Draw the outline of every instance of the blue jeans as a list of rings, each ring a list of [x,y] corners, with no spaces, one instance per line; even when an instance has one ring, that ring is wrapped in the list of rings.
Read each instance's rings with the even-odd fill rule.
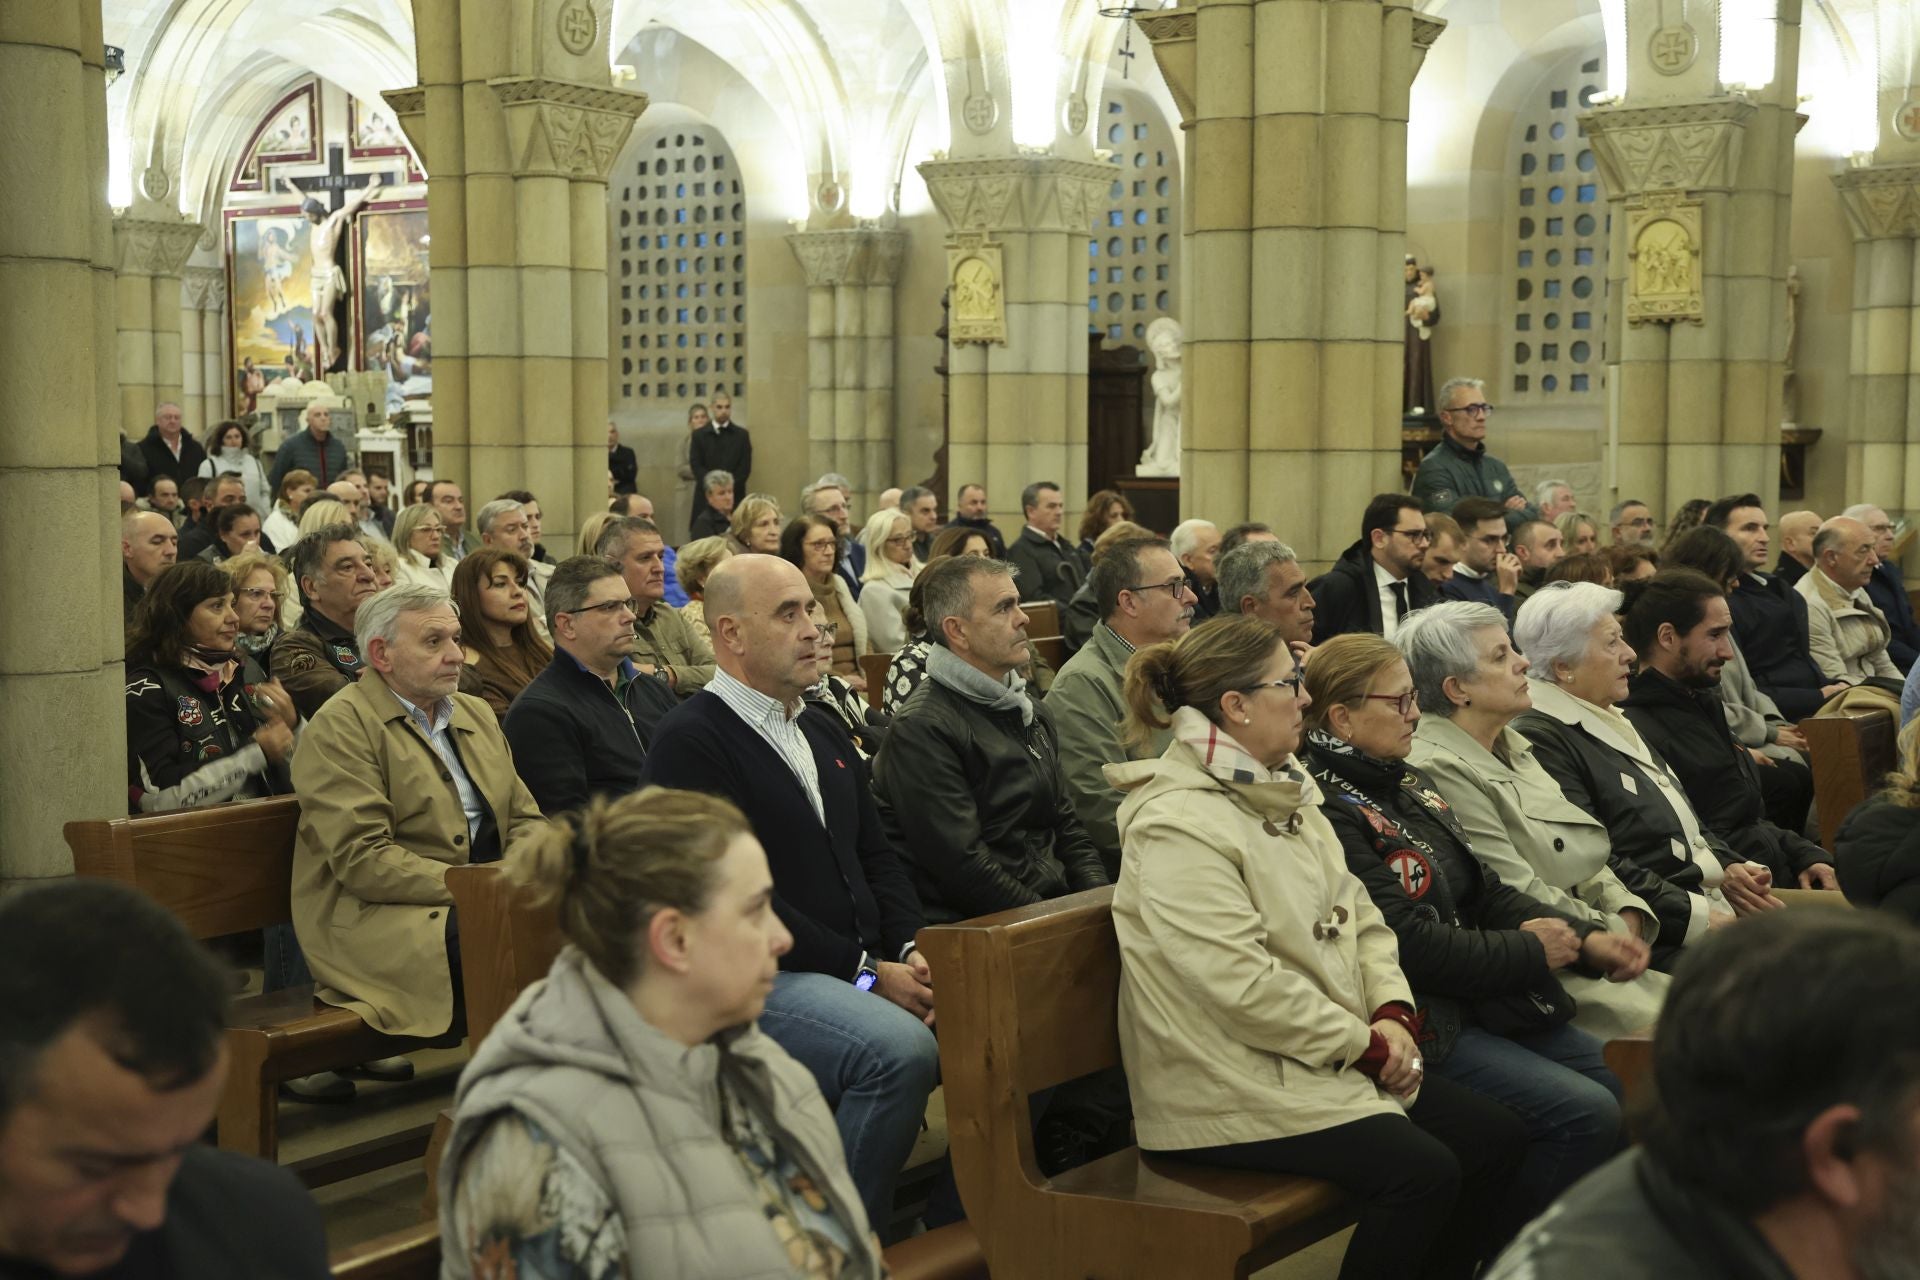
[[[914,1016],[888,1000],[830,975],[781,971],[759,1020],[759,1027],[810,1070],[835,1116],[851,1177],[865,1205],[872,1229],[883,1231],[890,1217],[895,1184],[918,1136],[929,1096],[939,1079],[938,1048],[932,1031]]]
[[[1431,1067],[1433,1073],[1504,1105],[1521,1119],[1529,1138],[1528,1150],[1503,1215],[1502,1238],[1507,1238],[1551,1203],[1563,1190],[1618,1152],[1622,1141],[1621,1084],[1604,1064],[1601,1041],[1569,1024],[1551,1030],[1510,1037],[1496,1035],[1477,1027],[1464,1028],[1446,1060]]]
[[[263,992],[269,993],[293,987],[311,985],[315,983],[290,922],[266,926],[263,931]]]

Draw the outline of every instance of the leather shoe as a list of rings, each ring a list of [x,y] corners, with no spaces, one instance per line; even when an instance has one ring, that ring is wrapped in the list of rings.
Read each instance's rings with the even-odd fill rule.
[[[414,1064],[405,1056],[395,1056],[362,1063],[342,1070],[342,1075],[382,1082],[397,1083],[413,1080],[415,1073]]]
[[[343,1104],[353,1101],[357,1091],[352,1081],[335,1072],[326,1071],[281,1082],[278,1091],[281,1097],[312,1104]]]

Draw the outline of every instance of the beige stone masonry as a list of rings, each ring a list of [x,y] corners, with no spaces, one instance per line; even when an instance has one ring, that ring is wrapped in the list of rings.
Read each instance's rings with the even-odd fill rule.
[[[197,223],[126,214],[112,220],[117,272],[117,344],[120,397],[119,423],[130,435],[151,425],[156,404],[166,401],[182,402],[184,392],[181,309],[181,274],[203,231]]]
[[[795,233],[786,238],[804,273],[808,290],[808,385],[809,477],[837,471],[854,481],[854,510],[873,511],[879,491],[894,484],[894,294],[907,241],[904,232],[863,227]]]
[[[1920,165],[1886,164],[1851,169],[1834,176],[1855,241],[1848,393],[1848,494],[1895,511],[1907,511],[1920,501],[1920,290],[1920,262],[1915,253],[1920,239]]]
[[[228,417],[233,396],[226,370],[226,276],[223,268],[189,267],[182,273],[182,299],[183,407],[185,426],[200,439],[208,426]]]

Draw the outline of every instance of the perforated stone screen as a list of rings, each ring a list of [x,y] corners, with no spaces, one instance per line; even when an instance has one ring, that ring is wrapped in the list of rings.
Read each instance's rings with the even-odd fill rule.
[[[1104,95],[1096,145],[1110,149],[1116,172],[1104,217],[1094,223],[1089,270],[1089,331],[1104,333],[1110,344],[1143,343],[1147,324],[1158,316],[1177,316],[1181,203],[1178,140],[1153,101],[1138,91],[1123,88]]]
[[[674,126],[640,142],[632,168],[613,176],[617,273],[615,300],[618,380],[623,400],[682,402],[702,400],[723,391],[737,398],[744,394],[746,377],[745,206],[738,166],[724,138],[710,126]]]
[[[1509,172],[1507,374],[1503,391],[1507,401],[1568,406],[1600,401],[1603,382],[1608,210],[1594,154],[1577,116],[1605,86],[1602,57],[1591,53],[1573,57],[1543,78],[1516,117]]]

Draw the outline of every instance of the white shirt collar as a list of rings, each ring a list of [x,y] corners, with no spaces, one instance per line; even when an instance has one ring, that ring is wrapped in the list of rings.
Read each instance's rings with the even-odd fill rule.
[[[796,718],[804,708],[803,700],[797,700],[789,706],[741,681],[726,671],[717,669],[707,688],[743,714],[743,718],[749,716],[761,719],[790,722]]]
[[[1406,578],[1396,578],[1383,566],[1377,560],[1372,562],[1376,584],[1383,589],[1387,588],[1396,583],[1404,583]]]

